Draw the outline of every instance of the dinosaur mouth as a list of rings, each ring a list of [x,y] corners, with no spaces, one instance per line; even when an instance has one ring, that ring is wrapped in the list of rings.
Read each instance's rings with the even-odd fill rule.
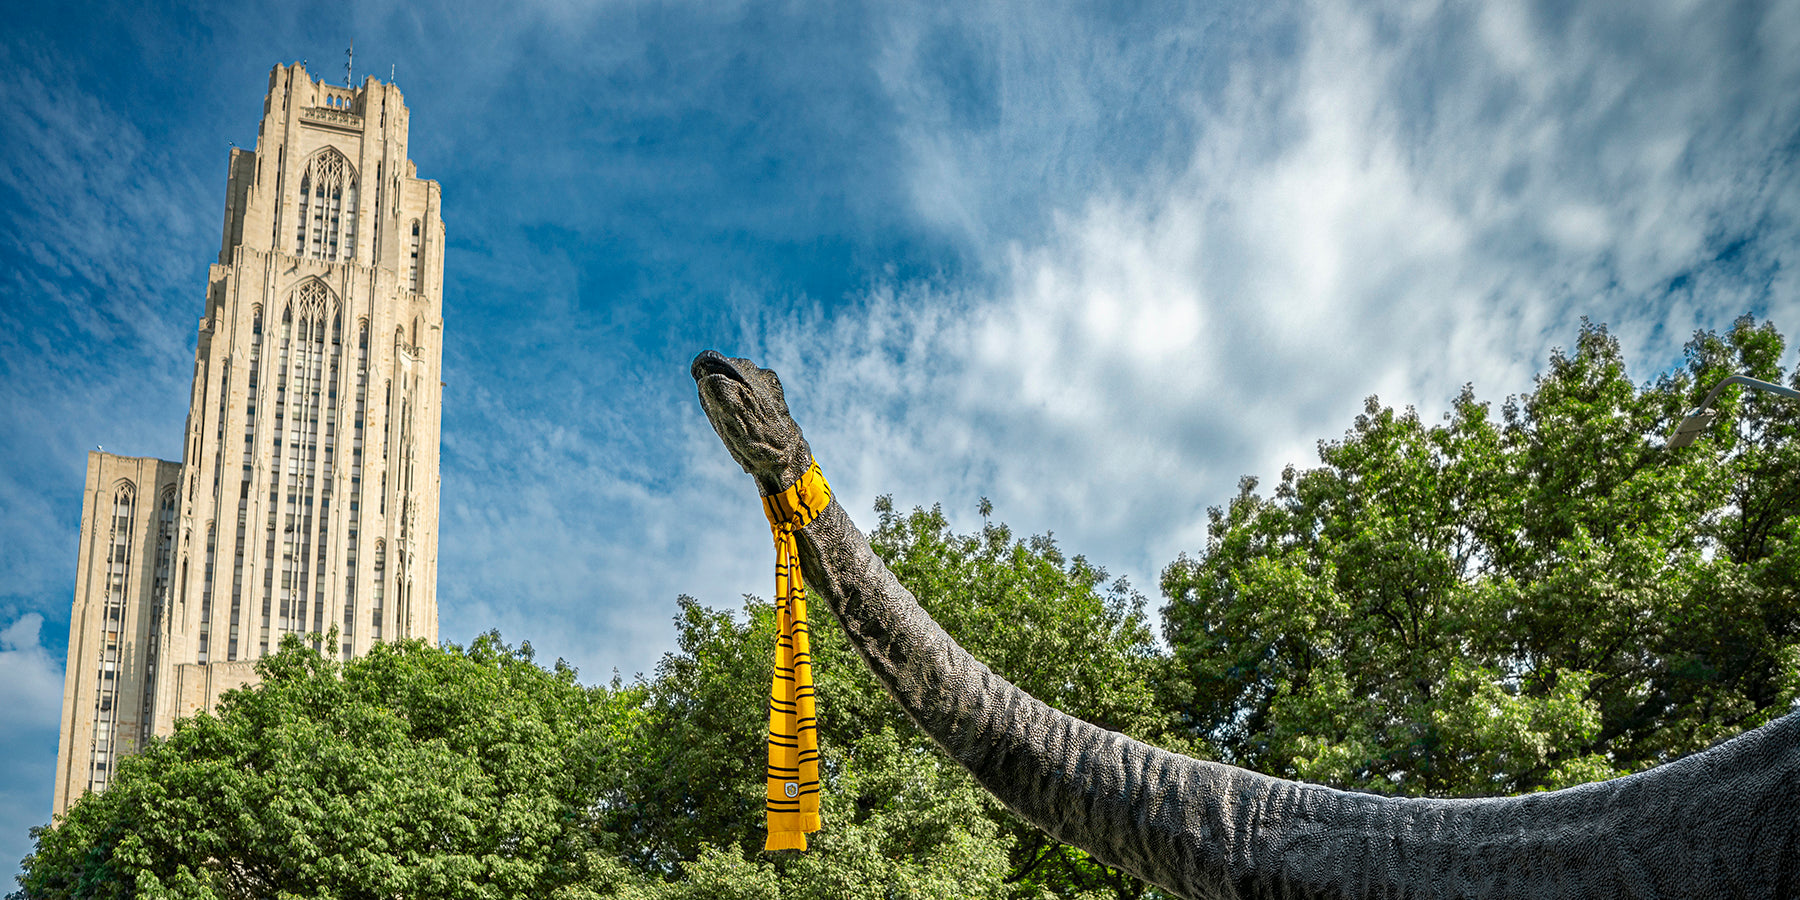
[[[691,370],[692,377],[703,385],[712,379],[723,379],[736,382],[747,387],[748,383],[744,377],[731,362],[716,351],[706,350],[697,356],[692,363]]]

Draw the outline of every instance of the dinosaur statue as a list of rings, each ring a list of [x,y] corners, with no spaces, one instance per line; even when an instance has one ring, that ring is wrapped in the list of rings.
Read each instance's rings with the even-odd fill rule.
[[[1316,897],[1702,898],[1800,896],[1800,712],[1696,754],[1631,776],[1549,792],[1491,799],[1413,799],[1347,792],[1171,754],[1064,714],[1029,696],[971,657],[932,620],[876,556],[836,499],[796,536],[804,577],[813,594],[824,598],[860,655],[918,726],[1010,809],[1061,841],[1083,848],[1095,858],[1187,898]],[[706,350],[691,365],[704,411],[731,454],[768,497],[786,490],[812,465],[811,449],[789,413],[776,373]]]

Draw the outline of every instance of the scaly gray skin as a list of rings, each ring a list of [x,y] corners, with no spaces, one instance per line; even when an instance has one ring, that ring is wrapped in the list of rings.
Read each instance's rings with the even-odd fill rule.
[[[1630,777],[1526,796],[1470,800],[1410,799],[1350,793],[1174,755],[1053,710],[989,671],[947,636],[892,576],[836,501],[797,536],[804,575],[813,595],[824,597],[859,653],[915,722],[1009,808],[1052,835],[1128,872],[1188,898],[1463,897],[1563,898],[1790,897],[1800,890],[1800,714],[1791,715],[1706,751]],[[787,489],[811,464],[810,450],[788,411],[775,373],[707,350],[691,366],[706,413],[732,455],[767,495]]]

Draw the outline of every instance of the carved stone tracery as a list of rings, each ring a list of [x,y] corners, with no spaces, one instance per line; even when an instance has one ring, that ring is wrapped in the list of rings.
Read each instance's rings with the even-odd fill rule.
[[[353,258],[355,254],[357,208],[357,179],[354,169],[342,153],[328,146],[314,155],[307,165],[301,179],[294,250],[297,256],[334,261]]]

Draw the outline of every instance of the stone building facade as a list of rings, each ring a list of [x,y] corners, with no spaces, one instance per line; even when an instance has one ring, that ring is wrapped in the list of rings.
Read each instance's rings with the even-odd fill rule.
[[[436,585],[444,236],[438,183],[418,178],[407,153],[408,113],[399,89],[371,78],[354,88],[314,80],[300,65],[273,68],[255,150],[233,149],[229,161],[221,252],[208,277],[181,463],[91,452],[87,468],[54,800],[57,817],[82,794],[107,787],[121,757],[173,729],[174,720],[214,707],[223,692],[255,682],[255,661],[276,650],[286,633],[344,659],[364,654],[375,641],[437,637]]]

